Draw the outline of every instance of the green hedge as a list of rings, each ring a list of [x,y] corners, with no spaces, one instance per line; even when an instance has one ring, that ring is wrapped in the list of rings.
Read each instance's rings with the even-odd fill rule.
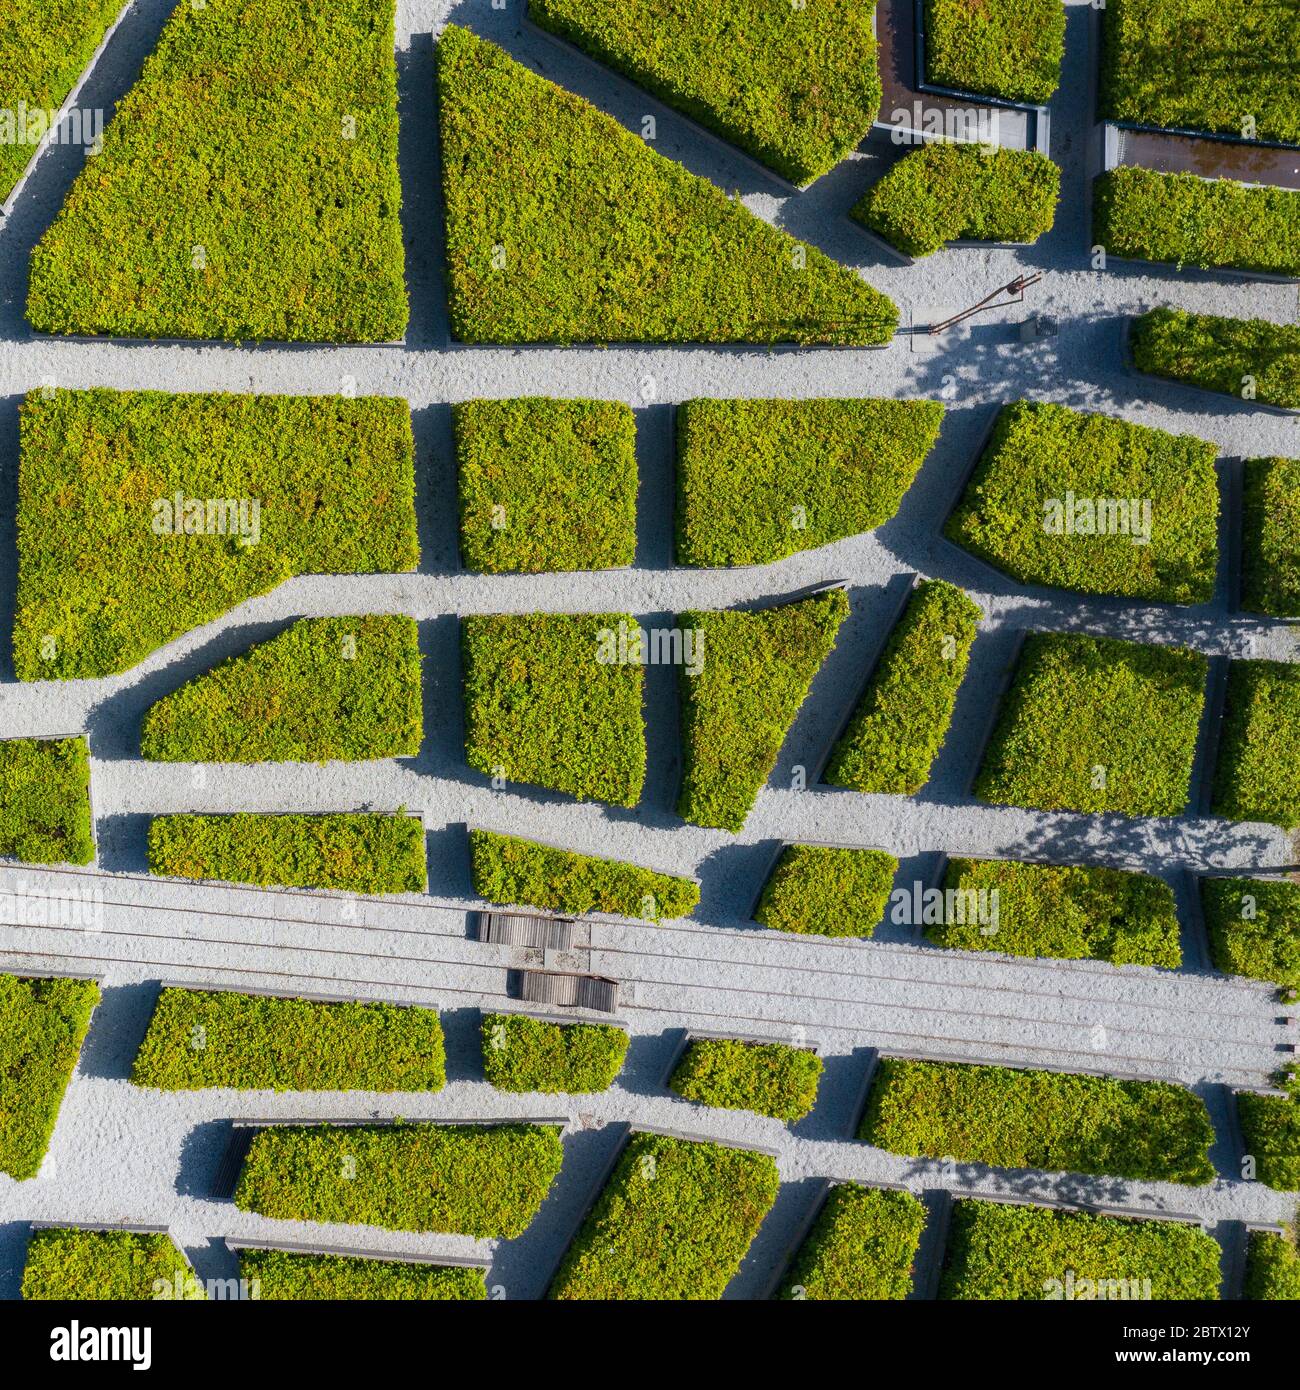
[[[1142,372],[1248,400],[1291,409],[1300,408],[1300,327],[1258,319],[1244,319],[1194,313],[1172,308],[1157,308],[1131,320],[1130,343],[1135,365]]]
[[[144,759],[186,762],[329,762],[416,756],[424,737],[418,624],[401,614],[362,617],[301,619],[281,634],[195,678],[149,708],[142,724],[141,748]]]
[[[1291,830],[1300,824],[1300,664],[1253,660],[1229,663],[1226,703],[1215,768],[1212,811],[1234,820],[1268,822]]]
[[[813,1109],[824,1064],[815,1052],[783,1044],[746,1042],[742,1040],[702,1038],[691,1041],[669,1080],[669,1089],[685,1099],[710,1107],[745,1110],[791,1123],[801,1120]]]
[[[927,783],[934,762],[948,734],[959,686],[964,678],[981,611],[962,590],[939,579],[921,581],[894,629],[844,734],[833,749],[824,778],[828,784],[865,792],[913,796]]]
[[[821,398],[806,400],[690,400],[677,407],[676,517],[676,559],[679,564],[698,566],[766,564],[876,528],[893,516],[937,439],[945,408],[938,402]]]
[[[849,212],[850,216],[907,255],[918,258],[934,254],[947,243],[957,241],[1032,243],[1052,228],[1060,192],[1060,170],[1050,158],[1035,151],[1004,149],[989,145],[935,143],[906,152]]]
[[[813,1228],[799,1249],[776,1297],[796,1301],[856,1301],[899,1300],[907,1298],[912,1288],[913,1265],[926,1218],[925,1206],[908,1192],[866,1188],[851,1183],[834,1185]]]
[[[564,1152],[557,1128],[518,1124],[489,1127],[399,1123],[391,1126],[277,1126],[261,1130],[255,1135],[233,1197],[237,1208],[275,1219],[370,1225],[392,1230],[459,1234],[483,1238],[512,1238],[522,1234],[536,1214],[559,1172]]]
[[[974,787],[977,798],[991,804],[1136,816],[1175,816],[1187,808],[1208,669],[1206,657],[1190,650],[1072,634],[1040,633],[1028,637]]]
[[[834,937],[870,938],[883,917],[899,862],[886,852],[794,844],[785,846],[762,891],[753,919],[763,926],[777,930]]]
[[[1300,1257],[1293,1237],[1270,1232],[1252,1231],[1249,1236],[1244,1292],[1244,1297],[1249,1300],[1268,1301],[1300,1301]]]
[[[646,768],[645,726],[642,705],[644,667],[633,659],[638,626],[634,617],[620,613],[567,614],[466,616],[462,626],[466,755],[469,766],[482,773],[626,807],[634,807],[640,799]],[[627,646],[620,651],[618,638],[625,633]]]
[[[677,811],[685,821],[698,825],[739,832],[774,767],[781,747],[821,665],[832,650],[839,627],[849,613],[849,598],[843,590],[835,589],[813,597],[762,611],[686,612],[678,617],[679,628],[697,633],[702,661],[694,675],[686,664],[679,669],[684,770]]]
[[[732,0],[725,6],[665,5],[659,0],[529,0],[528,16],[544,28],[572,42],[800,186],[829,171],[862,142],[876,118],[882,96],[873,23],[875,0],[851,0],[841,5],[775,6],[764,0]]]
[[[64,739],[0,739],[0,856],[31,864],[89,864],[95,856],[94,832],[90,793],[89,747],[84,736]]]
[[[1116,257],[1210,268],[1229,268],[1292,277],[1300,276],[1300,193],[1279,188],[1252,186],[1224,179],[1210,181],[1187,173],[1162,173],[1127,165],[1099,175],[1094,183],[1094,242]]]
[[[420,894],[428,888],[424,830],[421,819],[403,814],[240,814],[228,815],[167,815],[153,818],[148,829],[149,872],[160,876],[374,894],[411,892]]]
[[[61,978],[30,979],[0,974],[0,1171],[19,1181],[35,1177],[45,1155],[57,1116],[101,992],[95,982]]]
[[[1300,1098],[1295,1095],[1270,1096],[1239,1092],[1236,1097],[1245,1153],[1256,1160],[1256,1180],[1271,1188],[1287,1192],[1300,1191]]]
[[[463,342],[686,342],[886,344],[897,327],[897,308],[858,275],[751,214],[740,202],[661,155],[616,121],[513,61],[502,50],[457,26],[448,26],[437,44],[451,331]]]
[[[202,1301],[206,1296],[187,1260],[167,1234],[58,1228],[33,1230],[28,1246],[21,1293],[24,1301],[148,1301],[181,1298]]]
[[[1244,465],[1242,533],[1242,607],[1248,611],[1279,617],[1300,616],[1300,459],[1274,457],[1245,460]]]
[[[567,1252],[550,1288],[550,1298],[573,1300],[718,1300],[739,1268],[779,1189],[779,1175],[775,1160],[763,1154],[648,1134],[634,1134],[607,1184]]]
[[[881,1058],[859,1137],[886,1151],[911,1157],[947,1158],[1011,1169],[1025,1168],[1197,1185],[1211,1183],[1215,1172],[1208,1155],[1215,1134],[1203,1101],[1189,1090],[1171,1084],[999,1067]]]
[[[688,917],[699,901],[699,884],[691,879],[660,873],[633,864],[589,856],[514,837],[473,829],[469,833],[472,882],[476,893],[494,904],[530,906],[571,916],[599,912],[649,921]]]
[[[1018,956],[1101,960],[1117,965],[1146,965],[1176,969],[1181,963],[1180,926],[1172,888],[1158,877],[1097,866],[1072,866],[956,858],[949,863],[943,887],[958,896],[951,901],[967,920],[958,922],[946,913],[944,922],[926,926],[926,936],[937,945],[949,948],[992,951]],[[964,905],[983,900],[998,904],[992,934]]]
[[[532,573],[605,569],[632,565],[635,555],[638,478],[635,419],[630,405],[613,401],[536,399],[476,400],[452,405],[459,488],[461,557],[467,569],[489,573]]]
[[[14,631],[14,663],[19,680],[94,678],[122,673],[167,643],[296,575],[413,571],[420,557],[414,503],[414,446],[408,405],[404,400],[210,395],[94,390],[30,393],[20,410],[17,610]],[[243,533],[231,535],[233,512],[213,508],[210,527],[207,503],[227,501],[243,510]],[[171,528],[180,494],[180,530]],[[203,532],[193,529],[202,509]]]
[[[485,1077],[498,1090],[517,1093],[536,1092],[547,1094],[588,1094],[606,1091],[621,1070],[630,1040],[624,1029],[606,1024],[577,1023],[560,1025],[522,1015],[486,1014],[480,1026]]]
[[[1022,401],[1003,407],[986,450],[945,530],[949,538],[1022,583],[1045,585],[1085,593],[1181,604],[1205,603],[1213,598],[1218,558],[1218,485],[1215,471],[1216,445],[1195,438],[1052,404]]]
[[[1214,966],[1226,973],[1274,983],[1289,989],[1300,990],[1300,884],[1282,879],[1226,878],[1208,877],[1201,879],[1201,894]]]
[[[171,1092],[219,1088],[286,1091],[434,1092],[446,1082],[443,1032],[438,1013],[431,1009],[403,1008],[383,1003],[332,1003],[164,987],[132,1068],[132,1084]]]
[[[407,323],[398,149],[394,0],[342,0],[325,10],[310,0],[208,0],[176,7],[134,87],[124,96],[104,133],[103,150],[75,181],[61,211],[32,253],[27,316],[38,332],[174,338],[371,342],[401,338]]]
[[[953,1300],[1214,1300],[1220,1296],[1220,1247],[1213,1237],[1199,1227],[1170,1221],[1140,1220],[964,1199],[954,1204],[939,1298]]]
[[[924,15],[927,82],[958,90],[1035,103],[1045,103],[1057,89],[1065,45],[1065,12],[1061,0],[984,0],[976,5],[967,0],[926,0]]]
[[[238,1252],[241,1277],[262,1301],[479,1301],[488,1298],[484,1271],[478,1268],[447,1267],[368,1258],[293,1253],[279,1250],[242,1249]]]
[[[1300,45],[1300,14],[1293,3],[1255,3],[1251,0],[1108,0],[1102,13],[1102,49],[1100,107],[1104,118],[1139,124],[1219,133],[1300,144],[1294,61]],[[1253,134],[1244,127],[1247,116],[1255,121]]]

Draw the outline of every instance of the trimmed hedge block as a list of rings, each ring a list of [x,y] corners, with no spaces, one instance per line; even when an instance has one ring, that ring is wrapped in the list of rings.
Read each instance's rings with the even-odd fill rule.
[[[607,1091],[622,1068],[629,1042],[627,1031],[611,1025],[586,1023],[558,1024],[522,1015],[488,1014],[482,1018],[481,1035],[485,1078],[498,1090],[517,1093],[538,1092],[545,1094],[590,1094]]]
[[[1291,830],[1300,824],[1300,665],[1260,660],[1230,661],[1226,703],[1215,769],[1212,811],[1236,820],[1268,822]]]
[[[823,1067],[822,1059],[811,1050],[775,1043],[759,1043],[736,1039],[692,1039],[668,1083],[669,1089],[685,1099],[710,1107],[745,1110],[792,1124],[804,1118],[813,1108]]]
[[[1244,461],[1242,536],[1242,607],[1247,611],[1285,618],[1300,616],[1300,459],[1273,457]]]
[[[1255,1179],[1271,1188],[1286,1192],[1300,1192],[1300,1097],[1294,1094],[1279,1096],[1238,1093],[1236,1097],[1245,1153],[1254,1158],[1256,1164]]]
[[[22,1300],[87,1301],[203,1300],[207,1296],[183,1253],[166,1234],[67,1228],[47,1228],[33,1231],[28,1246],[21,1291]]]
[[[1251,401],[1292,409],[1300,409],[1300,327],[1258,319],[1244,319],[1193,313],[1162,306],[1131,320],[1130,344],[1136,369],[1170,380]]]
[[[1200,888],[1214,966],[1226,973],[1273,983],[1294,990],[1300,990],[1300,884],[1281,879],[1264,879],[1204,877]]]
[[[753,920],[770,929],[832,937],[871,938],[884,913],[899,862],[885,851],[795,844],[785,846],[765,885]]]
[[[1248,1300],[1271,1301],[1300,1301],[1300,1258],[1293,1235],[1284,1235],[1272,1232],[1252,1231],[1249,1235],[1245,1280],[1243,1295]]]
[[[0,857],[30,864],[90,864],[95,857],[93,816],[90,799],[89,742],[83,737],[48,740],[31,738],[0,740]]]
[[[262,1301],[480,1301],[488,1298],[484,1270],[477,1268],[448,1267],[400,1261],[299,1253],[270,1249],[242,1249],[238,1251],[240,1276]]]
[[[913,1266],[926,1218],[925,1207],[909,1192],[867,1188],[847,1183],[834,1185],[815,1224],[795,1258],[777,1296],[784,1300],[832,1301],[903,1300],[912,1290]]]
[[[978,5],[966,0],[926,0],[924,11],[926,78],[929,83],[962,91],[1039,104],[1046,102],[1058,88],[1065,45],[1065,12],[1061,0],[982,0]]]

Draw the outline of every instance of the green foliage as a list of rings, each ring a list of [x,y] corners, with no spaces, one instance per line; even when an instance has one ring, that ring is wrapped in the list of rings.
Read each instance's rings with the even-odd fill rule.
[[[1060,170],[1050,158],[1035,151],[1004,149],[990,145],[934,143],[906,152],[851,210],[850,215],[908,256],[927,257],[953,241],[1032,243],[1052,228],[1060,192]]]
[[[264,1301],[478,1301],[488,1298],[484,1273],[480,1268],[445,1267],[389,1260],[298,1253],[269,1249],[243,1249],[239,1250],[240,1277],[251,1287],[259,1287],[258,1298]]]
[[[1171,1084],[1032,1070],[881,1058],[859,1137],[889,1152],[908,1156],[952,1159],[1012,1169],[1024,1168],[1196,1185],[1209,1184],[1215,1173],[1208,1156],[1215,1134],[1203,1101],[1191,1091]]]
[[[790,1123],[803,1119],[813,1108],[823,1067],[822,1059],[813,1051],[777,1043],[757,1043],[734,1039],[700,1038],[691,1041],[669,1080],[669,1089],[685,1099],[714,1108],[746,1110]]]
[[[562,914],[576,915],[598,912],[651,921],[689,916],[699,901],[699,884],[691,879],[659,873],[637,865],[575,853],[515,837],[478,830],[469,831],[471,872],[475,892],[494,904],[530,906]]]
[[[1057,404],[1020,401],[1002,408],[990,442],[945,530],[949,538],[1023,583],[1158,602],[1199,604],[1213,598],[1217,563],[1218,490],[1214,444],[1111,417],[1075,411]]]
[[[421,819],[404,814],[273,814],[243,813],[230,815],[186,814],[154,817],[147,832],[150,873],[171,877],[376,894],[426,891],[427,875],[424,831]]]
[[[1018,956],[1102,960],[1117,965],[1137,964],[1177,969],[1182,959],[1177,911],[1172,888],[1158,877],[1095,866],[1072,866],[958,858],[949,862],[944,888],[959,895],[980,894],[997,903],[997,920],[991,936],[969,910],[965,922],[949,920],[926,927],[926,936],[940,947],[991,951]],[[957,905],[980,900],[958,897]]]
[[[89,864],[95,853],[90,791],[89,747],[84,736],[64,739],[0,739],[0,856],[31,864]]]
[[[393,0],[342,0],[325,9],[308,0],[208,0],[203,6],[177,5],[135,87],[126,95],[104,133],[103,150],[79,176],[61,211],[32,254],[27,316],[38,332],[176,338],[367,342],[400,339],[408,322],[402,235]]]
[[[908,1192],[866,1188],[851,1183],[834,1185],[813,1228],[799,1250],[777,1296],[787,1300],[830,1301],[902,1300],[911,1292],[913,1264],[926,1219],[925,1207]]]
[[[1201,894],[1214,965],[1223,972],[1273,983],[1292,989],[1300,989],[1300,884],[1280,879],[1264,879],[1207,877],[1201,879]]]
[[[777,930],[834,937],[870,938],[883,915],[899,862],[884,851],[787,844],[772,871],[754,913],[754,920],[766,927]]]
[[[1187,808],[1208,669],[1206,657],[1190,650],[1072,634],[1036,633],[1027,637],[1011,689],[1003,706],[975,786],[976,797],[991,804],[1136,816],[1175,816]]]
[[[1209,269],[1228,268],[1292,277],[1300,276],[1300,193],[1280,188],[1253,186],[1225,179],[1207,180],[1188,173],[1164,173],[1126,165],[1102,174],[1095,180],[1093,241],[1114,256]]]
[[[522,1015],[488,1014],[483,1016],[481,1034],[485,1078],[498,1090],[510,1092],[538,1092],[546,1094],[590,1094],[607,1090],[621,1069],[630,1040],[623,1029],[607,1024],[556,1024]]]
[[[384,1003],[332,1003],[164,987],[132,1068],[132,1084],[168,1091],[220,1088],[286,1091],[426,1092],[440,1090],[446,1082],[443,1033],[438,1013],[432,1009],[404,1008]]]
[[[167,1234],[66,1228],[36,1229],[30,1237],[22,1282],[22,1298],[26,1301],[139,1301],[178,1298],[201,1300],[207,1297],[185,1257]]]
[[[638,661],[618,661],[617,640],[621,629],[630,644],[639,630],[633,616],[615,613],[577,614],[542,613],[527,615],[473,615],[462,620],[466,755],[469,766],[482,773],[627,807],[638,803],[647,767],[642,699],[644,668]]]
[[[438,44],[449,311],[454,336],[469,343],[695,342],[885,344],[897,326],[897,307],[853,272],[754,216],[737,200],[656,153],[645,141],[587,103],[517,64],[500,49],[457,26],[447,27]]]
[[[823,779],[829,784],[872,793],[915,795],[929,779],[932,765],[945,741],[981,613],[963,590],[940,580],[921,581],[893,632],[843,735],[835,747]]]
[[[1272,1232],[1252,1231],[1249,1235],[1244,1292],[1245,1299],[1261,1301],[1300,1301],[1300,1258],[1293,1237]]]
[[[957,1300],[1083,1300],[1104,1299],[1217,1300],[1220,1283],[1220,1246],[1200,1227],[1168,1221],[1146,1221],[965,1199],[955,1202],[939,1298]]]
[[[385,573],[414,570],[419,558],[414,501],[414,448],[408,404],[402,399],[61,391],[29,394],[21,408],[18,531],[19,566],[13,661],[20,680],[98,678],[125,671],[165,644],[298,574]],[[208,501],[244,503],[245,535],[260,532],[252,545],[231,530],[223,512],[224,533],[207,526]],[[170,530],[175,495],[204,507],[204,531]]]
[[[491,573],[597,570],[631,565],[635,557],[638,478],[635,419],[631,407],[621,402],[538,398],[466,401],[452,406],[459,481],[461,555],[467,569]]]
[[[677,813],[692,824],[740,832],[760,790],[774,768],[778,753],[822,663],[833,649],[836,633],[850,610],[846,592],[836,588],[814,597],[762,611],[686,612],[677,619],[682,631],[695,631],[699,661],[695,675],[685,663],[679,671],[685,768]]]
[[[1238,1093],[1236,1097],[1245,1153],[1256,1160],[1256,1180],[1273,1189],[1290,1192],[1300,1191],[1300,1094],[1278,1096]]]
[[[1065,11],[1059,0],[925,0],[926,81],[958,90],[1035,103],[1045,103],[1057,89],[1065,45]]]
[[[0,974],[0,1171],[19,1181],[36,1177],[53,1131],[57,1115],[101,991],[95,982],[60,978],[30,979]]]
[[[633,1135],[610,1179],[565,1256],[550,1289],[550,1298],[572,1300],[718,1300],[737,1271],[778,1192],[779,1176],[775,1160],[763,1154],[644,1133]]]
[[[1230,662],[1226,702],[1215,769],[1212,811],[1234,820],[1268,822],[1291,830],[1300,824],[1300,664],[1245,659]]]
[[[1108,0],[1102,14],[1101,112],[1105,118],[1140,124],[1219,133],[1300,144],[1300,123],[1295,80],[1295,56],[1300,47],[1300,11],[1292,0],[1262,4],[1249,0]]]
[[[1245,399],[1291,409],[1300,408],[1300,327],[1258,319],[1244,319],[1194,313],[1162,306],[1131,320],[1130,341],[1135,366],[1142,372],[1241,398],[1249,377],[1254,394]]]
[[[1242,508],[1242,607],[1248,611],[1279,617],[1300,616],[1300,460],[1278,457],[1245,460]]]
[[[280,635],[226,661],[151,706],[142,724],[141,747],[145,759],[186,762],[303,762],[352,761],[417,755],[423,734],[419,636],[416,621],[400,614],[362,617],[301,619]]]
[[[522,1234],[536,1214],[559,1171],[564,1154],[558,1129],[524,1124],[493,1126],[448,1126],[400,1123],[390,1126],[276,1126],[260,1130],[253,1139],[233,1200],[239,1209],[275,1219],[370,1225],[392,1230],[512,1238]]]
[[[702,566],[765,564],[870,530],[891,519],[937,438],[945,409],[938,402],[818,398],[801,400],[690,400],[677,407],[677,497],[676,558],[679,564]]]

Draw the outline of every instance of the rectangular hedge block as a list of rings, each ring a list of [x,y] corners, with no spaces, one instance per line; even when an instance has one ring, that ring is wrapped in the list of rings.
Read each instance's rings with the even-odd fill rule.
[[[93,819],[90,798],[89,748],[85,737],[57,739],[0,739],[0,857],[31,864],[90,864],[95,854]]]
[[[1200,887],[1214,966],[1227,973],[1277,984],[1291,990],[1300,990],[1300,884],[1282,879],[1204,877]]]
[[[183,1253],[166,1233],[139,1233],[116,1230],[86,1230],[71,1228],[45,1228],[31,1232],[22,1282],[22,1300],[87,1301],[153,1301],[161,1299],[202,1300],[207,1296]]]
[[[759,1043],[736,1039],[699,1038],[691,1041],[669,1080],[669,1089],[685,1099],[714,1108],[747,1110],[792,1124],[804,1118],[814,1106],[823,1065],[819,1055],[807,1049],[776,1043]]]
[[[785,1300],[834,1301],[900,1300],[907,1298],[912,1288],[914,1262],[926,1219],[925,1207],[909,1192],[867,1188],[847,1183],[834,1185],[815,1224],[797,1254],[777,1296]]]
[[[925,0],[924,14],[926,75],[927,82],[960,91],[994,96],[1013,101],[1044,104],[1057,89],[1065,45],[1065,12],[1061,0],[982,0],[978,5],[966,0]]]
[[[1248,611],[1283,618],[1300,616],[1300,459],[1275,457],[1245,460],[1242,507],[1242,607]]]
[[[264,1301],[480,1301],[488,1298],[484,1272],[480,1269],[334,1255],[299,1253],[270,1249],[239,1249],[240,1278]]]
[[[1215,814],[1238,820],[1272,823],[1291,830],[1300,824],[1300,664],[1255,660],[1230,662],[1225,710],[1215,768],[1212,809]]]
[[[1300,327],[1253,318],[1245,319],[1194,313],[1162,306],[1131,320],[1130,344],[1136,369],[1166,379],[1250,401],[1290,409],[1300,409]]]
[[[1297,1250],[1293,1233],[1286,1235],[1271,1232],[1253,1231],[1249,1233],[1245,1281],[1243,1296],[1249,1300],[1276,1301],[1300,1301],[1300,1254]]]
[[[591,1094],[608,1090],[622,1067],[630,1039],[624,1029],[610,1025],[585,1023],[559,1024],[522,1015],[484,1014],[481,1035],[485,1077],[496,1089],[514,1093],[537,1092],[545,1094]]]
[[[1236,1098],[1245,1154],[1255,1159],[1255,1178],[1270,1188],[1286,1192],[1300,1192],[1300,1094],[1277,1096],[1239,1093]]]
[[[753,920],[775,930],[835,937],[870,938],[883,917],[899,862],[884,851],[795,844],[784,847],[762,892]]]

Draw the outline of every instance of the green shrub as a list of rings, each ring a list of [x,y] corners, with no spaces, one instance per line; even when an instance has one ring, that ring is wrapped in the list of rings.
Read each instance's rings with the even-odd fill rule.
[[[423,723],[418,625],[402,614],[361,617],[301,619],[279,635],[197,677],[150,707],[142,723],[141,748],[145,759],[186,762],[328,762],[416,756],[423,738]]]
[[[691,1041],[669,1080],[669,1089],[686,1099],[713,1108],[746,1110],[790,1123],[800,1121],[812,1110],[824,1064],[816,1052],[783,1044],[751,1042],[737,1039],[700,1038]]]
[[[426,891],[427,875],[424,830],[421,819],[403,814],[270,814],[244,813],[229,815],[167,815],[153,818],[147,831],[150,873],[170,877],[375,894]]]
[[[1253,186],[1225,179],[1207,180],[1188,173],[1163,173],[1127,165],[1099,175],[1094,185],[1094,242],[1116,257],[1209,268],[1227,268],[1293,277],[1300,276],[1300,193],[1280,188]]]
[[[805,400],[690,400],[677,407],[677,496],[676,557],[679,564],[703,566],[766,564],[876,528],[893,516],[937,438],[945,409],[938,402],[822,398]]]
[[[1172,308],[1157,308],[1131,320],[1130,343],[1137,370],[1178,382],[1237,397],[1291,409],[1300,408],[1300,327],[1258,319],[1243,319],[1194,313]],[[1242,397],[1248,384],[1253,394]]]
[[[476,894],[496,904],[530,906],[562,914],[577,915],[598,912],[651,921],[689,916],[699,901],[699,884],[693,880],[660,873],[632,864],[585,855],[510,836],[470,830],[471,876]]]
[[[1080,1300],[1107,1299],[1217,1300],[1220,1283],[1220,1246],[1200,1227],[1169,1221],[1123,1219],[1092,1214],[964,1199],[955,1202],[939,1298],[955,1300]]]
[[[125,96],[104,133],[102,151],[76,180],[63,208],[32,254],[27,316],[37,331],[141,337],[369,342],[401,338],[406,324],[393,0],[346,0],[325,10],[308,0],[211,0],[176,7],[134,88]]]
[[[886,344],[897,326],[897,307],[853,272],[757,218],[717,188],[656,153],[641,138],[579,98],[528,71],[499,49],[457,26],[447,27],[438,44],[449,313],[454,336],[469,343],[693,342]]]
[[[624,1029],[606,1024],[557,1024],[521,1015],[487,1014],[482,1019],[481,1034],[485,1078],[498,1090],[517,1093],[536,1092],[547,1094],[590,1094],[608,1090],[623,1065],[630,1038]]]
[[[963,590],[939,580],[921,581],[893,632],[845,731],[832,752],[824,779],[827,783],[864,792],[912,796],[929,780],[932,765],[945,741],[981,613]]]
[[[633,616],[615,613],[577,614],[542,613],[527,615],[474,615],[462,620],[466,755],[469,766],[482,773],[627,807],[639,802],[646,769],[645,727],[642,708],[643,668],[630,651],[639,629]],[[620,635],[628,642],[626,654],[617,650]]]
[[[597,570],[631,565],[635,557],[638,475],[635,420],[631,407],[621,402],[540,398],[466,401],[452,406],[459,484],[461,558],[469,570],[491,573]]]
[[[391,1126],[275,1126],[257,1131],[238,1181],[234,1199],[237,1208],[274,1219],[369,1225],[394,1230],[508,1238],[519,1236],[531,1223],[559,1171],[564,1154],[558,1128],[516,1124],[491,1127],[399,1123]]]
[[[1273,1232],[1252,1231],[1249,1235],[1244,1293],[1245,1299],[1260,1301],[1300,1301],[1300,1257],[1293,1238]]]
[[[0,1171],[19,1181],[35,1177],[46,1152],[62,1100],[89,1027],[91,1015],[101,995],[95,982],[61,978],[30,979],[0,974]]]
[[[1037,152],[973,144],[929,144],[905,153],[851,210],[850,215],[905,254],[916,258],[927,257],[953,241],[1032,243],[1052,228],[1060,192],[1060,170],[1050,158]]]
[[[1258,660],[1230,662],[1226,701],[1215,769],[1212,811],[1234,820],[1268,822],[1293,830],[1300,822],[1300,665]]]
[[[270,1249],[240,1249],[239,1254],[240,1276],[250,1289],[256,1287],[261,1301],[479,1301],[488,1298],[484,1273],[480,1268],[443,1267],[392,1260],[296,1253]]]
[[[697,665],[680,665],[684,775],[678,803],[678,814],[692,824],[739,832],[774,766],[781,747],[850,607],[846,592],[836,588],[814,597],[761,611],[686,612],[678,618],[679,629],[695,634]]]
[[[419,558],[414,501],[414,448],[409,407],[404,400],[137,393],[97,390],[32,392],[21,406],[18,533],[19,570],[13,661],[20,680],[95,678],[122,673],[167,643],[300,573],[385,573],[414,570]],[[208,503],[231,503],[215,514],[208,526]],[[230,524],[242,503],[243,531]],[[204,511],[202,534],[194,529],[198,509]]]
[[[1163,127],[1205,131],[1300,144],[1294,61],[1300,42],[1300,13],[1294,3],[1259,4],[1249,0],[1108,0],[1102,14],[1101,112],[1106,119]]]
[[[1117,965],[1147,965],[1176,969],[1181,963],[1180,928],[1173,890],[1158,877],[1097,866],[1074,866],[958,858],[949,862],[944,885],[962,921],[945,912],[944,922],[926,926],[926,936],[939,947],[992,951],[1018,956],[1101,960]],[[982,899],[997,904],[992,934],[965,905]]]
[[[783,1300],[857,1301],[906,1299],[912,1288],[913,1265],[926,1218],[925,1207],[908,1192],[866,1188],[848,1183],[834,1185],[812,1230],[802,1244],[777,1296]]]
[[[1135,816],[1174,816],[1187,808],[1208,667],[1205,656],[1190,650],[1072,634],[1038,633],[1029,635],[975,784],[975,796],[990,804]]]
[[[1065,14],[1061,0],[984,0],[976,5],[967,0],[926,0],[924,19],[927,82],[958,90],[1035,103],[1045,103],[1057,89],[1065,45]]]
[[[1236,1097],[1245,1153],[1255,1159],[1257,1180],[1270,1188],[1288,1192],[1300,1191],[1300,1097],[1293,1095],[1278,1096],[1239,1093]]]
[[[642,1133],[634,1134],[607,1184],[565,1256],[550,1289],[550,1298],[573,1300],[718,1300],[738,1269],[778,1192],[779,1176],[775,1160],[763,1154]]]
[[[1003,408],[982,459],[945,529],[950,539],[1023,583],[1045,585],[1086,593],[1181,604],[1208,602],[1213,597],[1217,565],[1218,486],[1215,470],[1216,447],[1208,442],[1105,416],[1078,412],[1056,404],[1021,401]]]
[[[785,846],[763,889],[753,920],[770,929],[835,937],[871,938],[882,918],[898,866],[896,858],[882,851],[795,844]]]
[[[829,171],[863,141],[877,116],[881,97],[873,19],[875,0],[852,0],[837,6],[774,6],[764,0],[733,0],[726,6],[666,5],[654,0],[529,0],[528,15],[540,26],[572,42],[800,186]]]
[[[34,1229],[29,1242],[22,1282],[22,1298],[26,1301],[138,1301],[181,1298],[200,1301],[207,1296],[187,1260],[167,1234],[66,1228]]]
[[[446,1081],[444,1041],[439,1015],[432,1009],[404,1008],[384,1003],[332,1003],[164,987],[133,1065],[132,1084],[171,1092],[219,1088],[285,1091],[427,1092],[441,1090]]]
[[[90,798],[89,748],[84,736],[64,739],[0,739],[0,856],[31,864],[89,864],[95,856],[93,819]]]
[[[1300,616],[1300,460],[1289,458],[1263,458],[1244,461],[1242,513],[1242,607],[1248,611],[1280,617]]]
[[[1197,1185],[1210,1183],[1215,1173],[1208,1155],[1215,1134],[1203,1101],[1191,1091],[1171,1084],[999,1067],[881,1058],[859,1137],[889,1152],[912,1157],[946,1158],[1010,1169],[1025,1168]]]
[[[1278,984],[1291,989],[1300,989],[1300,885],[1286,880],[1206,877],[1201,880],[1201,894],[1214,966],[1226,973]]]

